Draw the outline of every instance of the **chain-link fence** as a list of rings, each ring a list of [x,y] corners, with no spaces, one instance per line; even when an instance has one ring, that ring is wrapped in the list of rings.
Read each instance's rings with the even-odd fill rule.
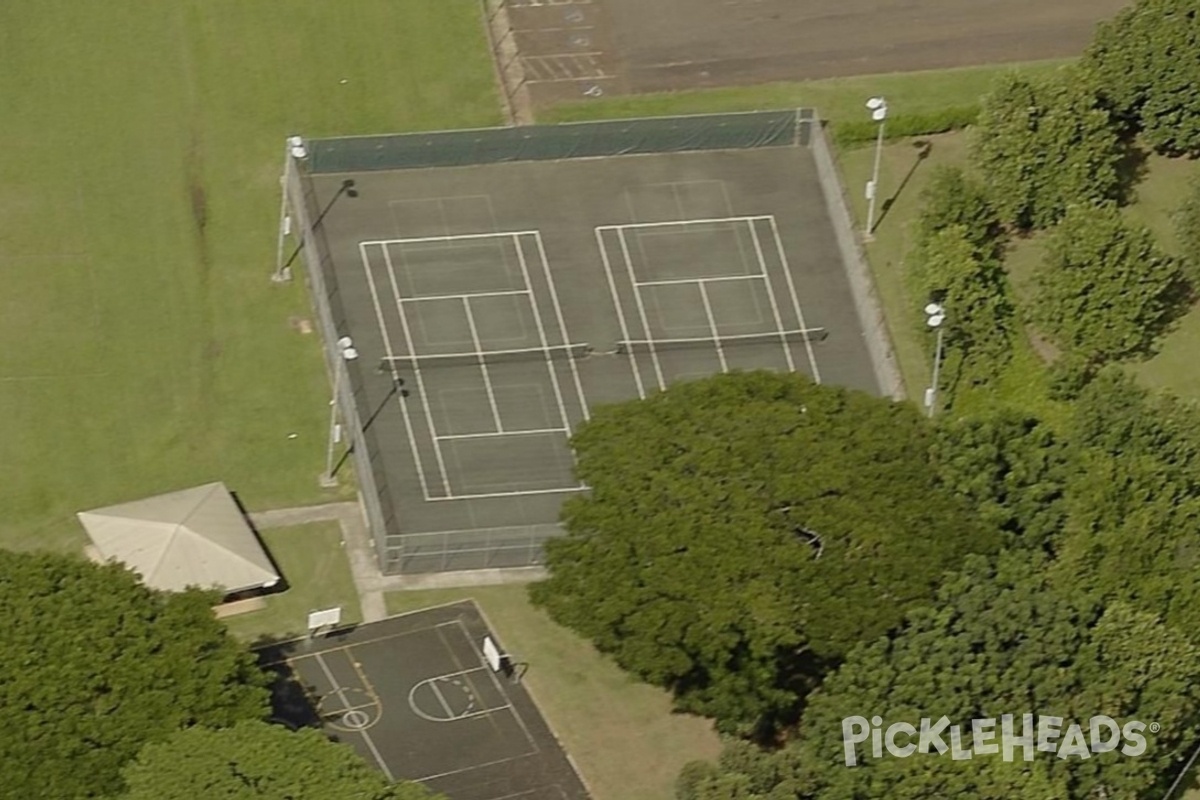
[[[331,377],[331,384],[338,386],[337,399],[344,429],[350,435],[350,447],[368,526],[380,562],[385,551],[384,536],[390,524],[395,525],[395,515],[380,492],[375,464],[380,455],[365,436],[359,409],[362,382],[358,374],[359,362],[344,360],[337,342],[345,328],[345,318],[328,248],[320,228],[314,230],[309,210],[317,207],[309,182],[302,177],[290,154],[285,167],[284,182],[287,204],[296,221],[302,248],[311,297],[315,307],[327,364]]]
[[[811,110],[794,110],[633,119],[549,125],[323,139],[309,141],[308,171],[313,174],[442,167],[533,160],[546,160],[640,154],[808,145],[814,120]]]
[[[330,370],[343,370],[339,401],[352,452],[366,514],[382,569],[389,573],[421,573],[540,565],[544,541],[563,533],[556,523],[461,531],[405,533],[390,498],[377,441],[364,434],[361,409],[366,408],[358,362],[345,362],[336,345],[346,320],[329,251],[320,224],[314,231],[312,213],[318,206],[307,174],[413,169],[520,161],[602,157],[628,154],[747,149],[767,147],[805,147],[811,151],[881,391],[899,399],[904,392],[880,308],[832,154],[814,111],[798,110],[651,118],[554,125],[322,139],[308,142],[308,156],[303,162],[289,161],[285,179],[288,200],[304,243],[305,262]]]
[[[433,573],[472,570],[528,567],[543,564],[543,545],[547,540],[561,536],[564,530],[557,524],[528,525],[460,531],[403,534],[389,537],[387,572],[404,574]]]

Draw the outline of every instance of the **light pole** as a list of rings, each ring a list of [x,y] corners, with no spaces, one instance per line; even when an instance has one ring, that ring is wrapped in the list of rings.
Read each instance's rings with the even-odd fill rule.
[[[285,148],[285,167],[281,180],[281,203],[279,232],[277,250],[276,267],[271,277],[272,282],[281,283],[290,280],[290,267],[283,264],[283,255],[286,237],[291,231],[291,218],[288,212],[288,191],[291,174],[293,159],[304,159],[309,154],[301,136],[292,135],[287,138]]]
[[[334,382],[333,397],[331,401],[331,411],[326,464],[325,470],[320,477],[320,485],[327,488],[336,486],[336,478],[333,473],[334,465],[334,451],[336,443],[341,440],[340,427],[337,422],[338,416],[338,408],[343,372],[346,368],[344,362],[355,361],[358,357],[358,351],[354,348],[352,339],[348,337],[341,337],[337,342],[340,358],[334,365]]]
[[[877,192],[886,117],[888,108],[884,97],[871,97],[865,105],[870,110],[872,119],[879,123],[877,140],[872,177],[866,187],[866,197],[868,201],[868,210],[866,223],[863,237],[869,241],[873,238],[875,207]]]
[[[945,316],[945,309],[941,304],[930,302],[924,309],[929,327],[936,330],[936,345],[931,384],[926,390],[924,400],[929,418],[934,416],[939,384],[940,368],[943,352],[943,341]]]

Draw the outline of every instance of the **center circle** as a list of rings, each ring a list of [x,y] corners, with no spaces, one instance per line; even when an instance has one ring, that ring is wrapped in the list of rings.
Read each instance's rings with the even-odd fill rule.
[[[355,709],[347,712],[342,716],[340,722],[347,728],[355,730],[360,730],[366,728],[370,723],[370,716],[362,710]]]

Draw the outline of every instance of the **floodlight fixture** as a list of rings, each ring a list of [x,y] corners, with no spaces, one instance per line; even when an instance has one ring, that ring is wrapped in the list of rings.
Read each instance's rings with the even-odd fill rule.
[[[866,221],[863,233],[865,240],[869,241],[873,238],[875,221],[875,207],[884,136],[884,127],[887,114],[887,102],[882,96],[873,96],[866,101],[866,107],[871,113],[872,120],[879,123],[878,135],[876,143],[874,164],[871,180],[867,183],[866,196],[869,202]]]

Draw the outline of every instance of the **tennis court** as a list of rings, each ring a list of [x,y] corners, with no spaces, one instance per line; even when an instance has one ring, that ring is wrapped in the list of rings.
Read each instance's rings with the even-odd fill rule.
[[[562,501],[586,489],[575,479],[569,439],[597,405],[650,396],[678,381],[738,370],[766,369],[804,373],[814,380],[882,393],[810,150],[791,141],[788,146],[653,153],[604,157],[520,158],[459,166],[377,167],[379,148],[370,137],[317,143],[341,159],[327,157],[306,176],[326,258],[323,279],[339,336],[350,336],[359,355],[349,371],[382,512],[384,567],[388,572],[429,572],[538,564],[544,540],[562,534],[558,521]],[[477,144],[500,134],[466,131]],[[418,142],[446,149],[435,133]],[[330,160],[356,168],[329,168]]]
[[[392,780],[416,780],[454,800],[588,800],[582,781],[519,680],[524,664],[514,663],[515,655],[504,653],[473,602],[468,601],[403,615],[333,635],[269,646],[259,651],[260,662],[275,675],[274,702],[276,717],[296,726],[321,726],[331,736],[354,747],[364,759]],[[504,655],[503,668],[488,658],[486,639],[496,647],[491,656]]]

